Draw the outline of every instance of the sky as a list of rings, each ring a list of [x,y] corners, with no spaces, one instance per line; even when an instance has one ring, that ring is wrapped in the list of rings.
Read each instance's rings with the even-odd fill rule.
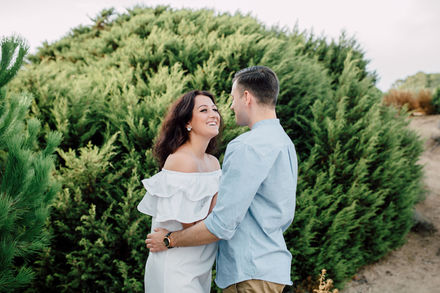
[[[301,30],[313,31],[317,35],[326,36],[329,40],[338,38],[343,30],[349,36],[355,37],[369,62],[368,71],[376,71],[379,77],[377,85],[383,92],[388,91],[394,82],[421,71],[428,73],[440,73],[440,0],[274,0],[122,0],[0,0],[0,37],[17,34],[27,40],[32,54],[46,41],[50,43],[60,39],[76,26],[91,24],[91,18],[95,17],[102,9],[114,7],[120,14],[137,4],[153,7],[159,5],[168,5],[174,8],[209,8],[219,12],[239,12],[253,16],[269,27],[275,25],[291,30],[295,25]]]

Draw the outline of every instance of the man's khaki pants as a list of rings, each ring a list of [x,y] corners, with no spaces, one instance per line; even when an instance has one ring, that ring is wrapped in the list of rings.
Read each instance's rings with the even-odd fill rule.
[[[224,289],[222,293],[282,293],[283,289],[284,289],[285,285],[275,283],[261,280],[251,279],[253,280],[248,280],[238,283],[232,285]]]

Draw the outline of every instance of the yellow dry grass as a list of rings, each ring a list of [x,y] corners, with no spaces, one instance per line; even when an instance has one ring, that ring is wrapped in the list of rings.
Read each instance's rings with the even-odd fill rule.
[[[323,269],[320,276],[319,281],[318,289],[314,289],[313,292],[316,293],[337,293],[339,292],[338,289],[334,289],[331,291],[330,291],[333,287],[333,281],[330,279],[325,280],[326,269]]]
[[[415,93],[415,92],[400,90],[390,90],[389,93],[384,96],[383,101],[385,105],[389,106],[393,106],[400,109],[406,105],[408,111],[427,115],[434,113],[434,108],[432,104],[432,95],[431,91],[427,90],[421,90]]]

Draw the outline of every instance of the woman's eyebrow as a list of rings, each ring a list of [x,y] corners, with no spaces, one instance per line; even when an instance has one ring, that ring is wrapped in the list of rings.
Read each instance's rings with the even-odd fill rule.
[[[202,105],[201,105],[197,108],[203,107],[203,106],[207,107],[209,106],[204,104]],[[215,105],[213,105],[211,106],[217,108],[217,106]]]

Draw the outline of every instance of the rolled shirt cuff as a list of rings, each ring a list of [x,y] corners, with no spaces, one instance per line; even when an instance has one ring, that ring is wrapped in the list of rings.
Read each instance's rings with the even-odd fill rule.
[[[235,234],[236,228],[230,229],[226,228],[221,221],[216,215],[213,211],[204,221],[205,224],[208,230],[218,238],[221,239],[226,240],[230,240],[233,236]]]

